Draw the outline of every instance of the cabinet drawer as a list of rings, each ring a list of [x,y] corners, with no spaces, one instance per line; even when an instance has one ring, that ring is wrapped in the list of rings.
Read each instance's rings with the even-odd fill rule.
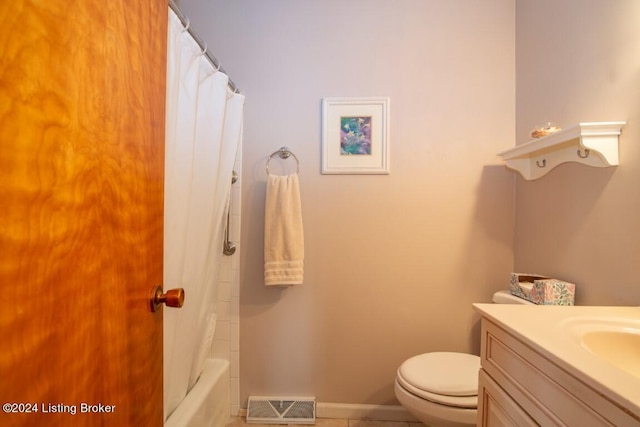
[[[535,421],[500,388],[482,368],[479,373],[479,390],[478,425],[485,427],[534,427],[539,425]]]
[[[543,425],[574,426],[639,426],[640,422],[625,411],[527,345],[484,317],[482,323],[482,368],[533,418]]]

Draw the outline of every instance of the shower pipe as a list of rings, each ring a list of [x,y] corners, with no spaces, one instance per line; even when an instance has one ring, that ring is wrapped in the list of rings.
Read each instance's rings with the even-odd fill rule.
[[[183,14],[174,0],[169,0],[169,6],[180,20],[185,29],[196,42],[202,51],[202,52],[216,70],[228,75],[228,74],[221,66],[219,61],[208,51],[206,42],[200,38],[200,37],[191,27],[189,18]],[[239,89],[233,81],[229,77],[228,86],[234,93],[240,93]]]

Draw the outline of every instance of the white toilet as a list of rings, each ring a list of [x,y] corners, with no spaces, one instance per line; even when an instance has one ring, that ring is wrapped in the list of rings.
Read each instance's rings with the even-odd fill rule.
[[[405,361],[398,369],[395,384],[395,395],[399,402],[414,416],[419,420],[433,427],[467,427],[476,425],[477,410],[478,372],[480,368],[480,358],[474,355],[461,353],[447,352],[435,352],[417,355]],[[500,304],[533,304],[529,301],[513,296],[507,290],[496,292],[493,297],[493,302]]]

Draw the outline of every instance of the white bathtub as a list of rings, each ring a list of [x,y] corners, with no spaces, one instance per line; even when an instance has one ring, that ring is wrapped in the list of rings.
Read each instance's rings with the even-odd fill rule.
[[[181,403],[164,423],[164,427],[224,427],[230,418],[229,361],[221,359],[209,359],[205,361],[203,371],[196,383]]]

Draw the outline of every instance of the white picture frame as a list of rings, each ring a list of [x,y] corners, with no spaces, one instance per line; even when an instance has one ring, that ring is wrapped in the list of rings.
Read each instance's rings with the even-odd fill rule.
[[[322,174],[389,174],[389,117],[390,97],[357,97],[341,98],[332,97],[322,99]]]

